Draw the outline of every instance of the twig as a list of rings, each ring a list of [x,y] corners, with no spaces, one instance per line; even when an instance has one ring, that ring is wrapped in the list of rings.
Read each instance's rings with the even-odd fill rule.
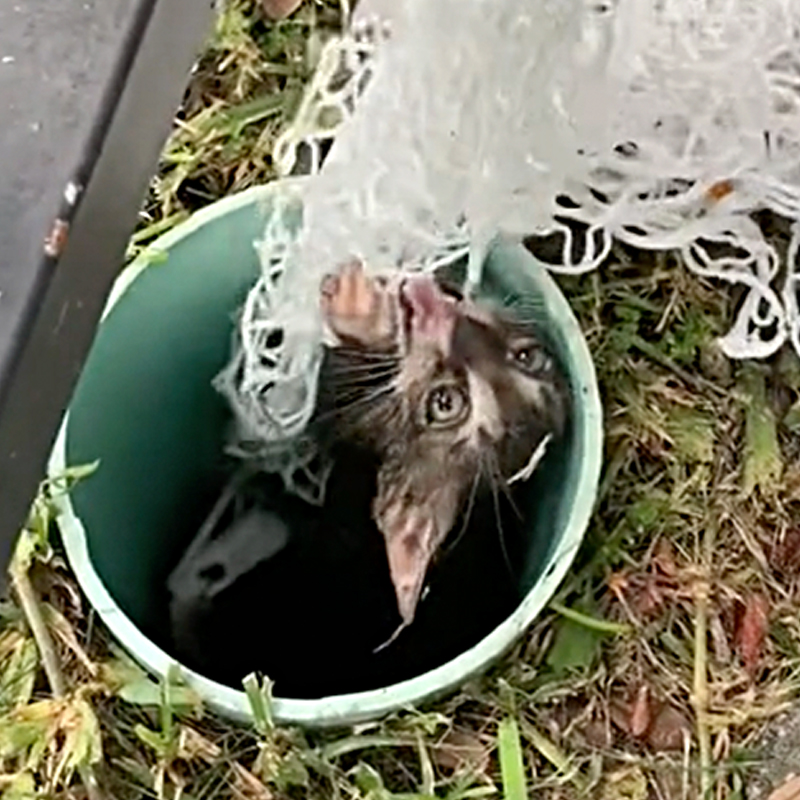
[[[14,588],[40,654],[43,667],[53,695],[57,698],[62,698],[66,692],[65,682],[51,638],[45,622],[26,568],[20,563],[20,559],[16,557],[12,561],[10,570]]]
[[[45,673],[53,695],[57,699],[63,699],[66,694],[66,684],[52,640],[48,630],[26,566],[21,558],[15,553],[9,570],[14,588],[40,655]],[[104,800],[104,796],[100,789],[95,773],[91,765],[83,765],[78,767],[79,776],[91,800]]]
[[[630,459],[629,446],[626,442],[616,448],[607,463],[597,494],[596,507],[598,507],[605,499],[621,471],[626,465]]]
[[[708,613],[710,586],[710,576],[715,535],[714,523],[710,521],[706,528],[704,540],[703,569],[703,578],[697,584],[695,596],[696,615],[695,622],[693,705],[695,710],[700,763],[701,800],[710,800],[712,789],[711,739],[708,724],[708,685],[707,672],[708,668],[707,649]]]
[[[526,719],[521,716],[519,723],[522,734],[539,753],[563,776],[572,782],[579,793],[585,793],[588,789],[588,782],[579,771],[568,754]]]
[[[405,747],[413,747],[417,744],[414,739],[407,737],[392,738],[378,735],[366,735],[362,736],[354,736],[333,742],[320,748],[319,754],[325,761],[341,757],[360,750]]]
[[[633,632],[632,626],[624,623],[618,623],[593,617],[574,610],[556,601],[551,601],[550,607],[562,616],[586,628],[600,632],[612,634],[627,635]]]
[[[704,378],[692,374],[683,369],[651,343],[637,335],[633,338],[632,346],[644,355],[664,368],[672,372],[686,384],[699,392],[710,391],[721,397],[727,398],[730,394],[727,390]]]

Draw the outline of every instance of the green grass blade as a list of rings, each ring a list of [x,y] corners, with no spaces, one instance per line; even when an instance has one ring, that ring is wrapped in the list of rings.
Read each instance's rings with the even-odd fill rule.
[[[528,800],[524,761],[519,731],[516,719],[508,717],[500,722],[498,732],[498,748],[502,782],[503,786],[504,800]]]
[[[614,622],[597,618],[570,608],[557,601],[553,601],[549,604],[551,609],[567,619],[588,629],[603,633],[622,635],[629,635],[634,632],[632,626],[627,624]]]
[[[751,495],[757,486],[763,491],[774,490],[779,484],[784,465],[779,444],[775,416],[767,393],[765,372],[755,366],[747,364],[742,368],[741,381],[745,396],[745,436],[743,482],[745,496]]]
[[[272,682],[265,677],[261,682],[256,674],[250,674],[243,681],[245,692],[250,705],[255,727],[258,733],[263,736],[268,736],[274,729],[274,724],[272,710]]]

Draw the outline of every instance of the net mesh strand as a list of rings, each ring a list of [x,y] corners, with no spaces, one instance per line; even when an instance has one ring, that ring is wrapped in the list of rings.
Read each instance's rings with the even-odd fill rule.
[[[764,208],[790,220],[800,220],[800,1],[777,0],[362,0],[347,34],[328,43],[295,121],[276,144],[276,161],[286,174],[292,169],[301,142],[311,149],[313,177],[303,187],[303,227],[285,225],[284,212],[300,200],[293,192],[280,199],[258,248],[264,273],[251,292],[241,316],[234,358],[217,383],[233,405],[237,420],[236,449],[281,472],[289,486],[319,501],[324,488],[317,452],[302,434],[312,413],[323,334],[316,298],[321,277],[339,262],[357,255],[374,271],[430,270],[444,261],[469,254],[469,280],[477,284],[487,245],[495,235],[557,240],[562,258],[547,266],[555,272],[580,273],[595,269],[608,256],[614,238],[643,249],[675,249],[695,273],[745,287],[745,299],[721,346],[730,358],[767,357],[789,339],[800,353],[800,315],[798,311],[800,225],[793,226],[791,244],[784,262],[751,216]],[[321,142],[334,141],[324,164],[320,158]]]

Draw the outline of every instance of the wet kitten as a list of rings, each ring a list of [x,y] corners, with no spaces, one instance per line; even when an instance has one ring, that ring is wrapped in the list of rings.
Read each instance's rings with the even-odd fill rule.
[[[404,627],[413,621],[428,569],[462,511],[468,513],[477,496],[489,491],[508,493],[508,486],[528,464],[547,436],[558,436],[564,428],[569,403],[565,380],[530,326],[482,303],[476,303],[428,276],[416,275],[391,282],[368,276],[359,262],[351,262],[323,281],[320,305],[333,342],[323,363],[316,417],[320,437],[361,446],[375,454],[378,462],[377,489],[372,505],[372,516],[384,539],[391,577]]]

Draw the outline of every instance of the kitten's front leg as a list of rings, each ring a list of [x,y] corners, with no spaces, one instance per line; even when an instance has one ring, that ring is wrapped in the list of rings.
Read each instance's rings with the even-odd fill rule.
[[[395,299],[385,281],[366,275],[362,261],[353,260],[341,266],[337,274],[328,275],[322,280],[320,301],[323,317],[335,335],[344,342],[349,342],[366,347],[393,347],[397,338],[397,312]]]

